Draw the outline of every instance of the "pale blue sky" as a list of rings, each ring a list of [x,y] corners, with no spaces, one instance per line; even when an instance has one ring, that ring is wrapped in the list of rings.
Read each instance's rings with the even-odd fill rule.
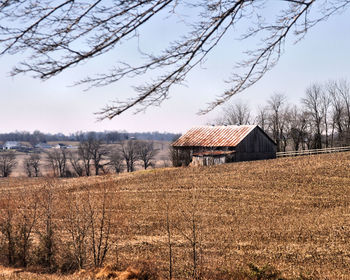
[[[206,107],[206,103],[213,101],[216,95],[220,95],[227,86],[224,82],[233,70],[233,66],[241,57],[241,50],[246,47],[228,36],[209,58],[202,68],[198,68],[188,76],[186,86],[175,86],[171,91],[170,99],[164,101],[160,107],[151,107],[144,113],[134,115],[132,111],[119,116],[112,120],[97,122],[94,113],[116,97],[122,100],[132,95],[133,91],[128,80],[105,87],[83,91],[84,87],[67,87],[86,74],[102,71],[108,67],[109,63],[122,57],[136,61],[133,51],[127,45],[101,59],[72,69],[54,78],[44,82],[25,76],[9,77],[8,73],[18,58],[9,56],[0,58],[1,107],[0,112],[0,133],[18,130],[32,131],[37,130],[53,133],[58,132],[68,133],[80,130],[84,131],[125,130],[132,132],[155,131],[183,132],[195,125],[202,125],[215,118],[221,113],[221,107],[204,116],[198,116],[196,112]],[[233,98],[232,101],[243,100],[249,103],[254,110],[259,104],[265,104],[270,95],[276,92],[285,93],[291,103],[298,103],[306,88],[311,82],[323,82],[329,79],[350,78],[350,10],[340,15],[335,16],[313,28],[302,41],[295,45],[289,40],[285,46],[285,52],[278,65],[253,87]],[[147,51],[161,49],[162,43],[181,30],[176,19],[172,21],[160,19],[153,26],[147,27],[140,40],[140,47]]]

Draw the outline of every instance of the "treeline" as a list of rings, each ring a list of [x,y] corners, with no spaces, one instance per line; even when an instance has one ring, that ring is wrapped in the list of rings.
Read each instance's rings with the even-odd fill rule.
[[[277,151],[309,149],[318,149],[326,147],[345,146],[350,145],[350,86],[347,80],[343,79],[341,80],[333,80],[323,83],[313,83],[306,89],[304,97],[300,101],[301,105],[290,104],[284,94],[276,93],[269,98],[266,104],[259,107],[256,115],[254,116],[247,103],[239,102],[225,107],[223,111],[222,117],[215,121],[217,124],[232,125],[257,124],[274,139],[277,144]]]
[[[125,140],[132,139],[144,140],[163,141],[171,141],[175,138],[179,136],[178,134],[165,132],[164,133],[158,132],[136,132],[132,133],[124,131],[116,131],[94,132],[81,132],[81,131],[67,135],[60,133],[54,134],[44,133],[39,131],[35,131],[32,133],[26,131],[22,132],[16,131],[17,132],[5,133],[0,134],[0,142],[11,141],[29,142],[33,146],[39,143],[43,143],[51,141],[80,141],[88,139],[89,137],[93,137],[102,141],[106,143],[114,143]]]

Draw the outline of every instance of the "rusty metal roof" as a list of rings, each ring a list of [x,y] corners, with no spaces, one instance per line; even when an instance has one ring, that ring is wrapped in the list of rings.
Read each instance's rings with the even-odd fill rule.
[[[235,151],[205,151],[203,152],[193,153],[193,156],[216,156],[229,155],[235,153]]]
[[[196,147],[194,146],[209,147],[234,147],[238,145],[253,129],[257,127],[256,125],[241,125],[237,126],[207,126],[195,127],[191,129],[182,136],[176,141],[171,145],[176,147],[181,146],[189,146]]]

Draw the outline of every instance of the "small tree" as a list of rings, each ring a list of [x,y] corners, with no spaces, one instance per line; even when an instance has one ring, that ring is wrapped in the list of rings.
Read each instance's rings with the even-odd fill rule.
[[[11,151],[10,152],[6,152],[0,153],[0,177],[9,177],[13,170],[16,166],[17,165],[15,152]]]
[[[101,163],[108,153],[107,149],[104,147],[101,140],[91,139],[90,140],[90,146],[89,144],[90,150],[89,150],[91,157],[95,170],[95,175],[99,175],[99,171],[102,169],[103,172],[103,167],[102,163]]]
[[[80,157],[79,153],[75,152],[74,153],[70,152],[69,155],[69,160],[72,167],[77,176],[83,176],[84,174],[84,163],[82,159]]]
[[[230,104],[224,108],[222,113],[223,117],[218,122],[219,125],[246,125],[250,123],[251,119],[251,112],[249,107],[248,104],[241,101],[232,104]]]
[[[255,119],[257,124],[266,132],[267,132],[268,128],[268,110],[269,110],[267,106],[259,106],[257,110],[257,115]]]
[[[52,151],[47,152],[47,157],[52,170],[54,176],[62,177],[66,177],[67,175],[67,164],[66,166],[67,160],[67,153],[65,149],[59,148],[61,149],[56,149]]]
[[[113,168],[117,174],[122,172],[124,167],[123,160],[124,162],[124,159],[120,151],[119,150],[115,150],[111,152],[108,157],[109,159],[109,165],[113,167]]]
[[[36,153],[31,155],[25,159],[24,163],[24,167],[29,178],[30,177],[38,177],[39,175],[39,169],[40,155]]]
[[[268,108],[270,112],[269,116],[269,120],[273,139],[274,139],[277,145],[277,151],[281,151],[282,149],[283,132],[283,121],[284,109],[286,100],[286,96],[284,94],[278,93],[273,94],[268,101]]]
[[[138,159],[139,159],[138,154],[138,143],[140,142],[133,140],[129,140],[120,144],[120,147],[121,153],[126,163],[127,171],[128,172],[133,172],[135,169],[135,164]]]
[[[90,152],[91,148],[90,149],[91,143],[89,140],[82,140],[79,144],[78,150],[78,154],[82,161],[83,161],[83,165],[86,177],[91,175],[91,165],[92,157]]]
[[[91,197],[89,197],[88,202],[88,216],[90,224],[90,244],[93,255],[94,265],[96,267],[100,267],[102,266],[108,251],[110,249],[111,217],[111,212],[107,209],[111,202],[111,198],[109,197],[106,189],[105,188],[101,197],[95,197],[96,201],[92,201]]]
[[[143,165],[144,169],[147,169],[148,167],[153,165],[152,159],[153,160],[155,156],[158,152],[159,151],[154,148],[154,144],[153,142],[141,141],[138,144],[137,151],[139,159],[143,162]]]
[[[322,100],[324,99],[324,90],[320,84],[314,83],[306,89],[306,96],[302,100],[302,102],[305,106],[306,111],[310,114],[313,127],[314,140],[313,141],[313,149],[322,149],[322,121],[324,117],[325,111],[324,113],[324,108]]]

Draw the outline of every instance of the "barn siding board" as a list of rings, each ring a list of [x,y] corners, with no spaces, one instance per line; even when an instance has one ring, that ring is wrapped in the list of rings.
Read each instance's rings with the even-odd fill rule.
[[[276,146],[274,142],[264,133],[258,126],[238,144],[236,148],[236,161],[245,161],[254,160],[269,159],[276,158]]]

